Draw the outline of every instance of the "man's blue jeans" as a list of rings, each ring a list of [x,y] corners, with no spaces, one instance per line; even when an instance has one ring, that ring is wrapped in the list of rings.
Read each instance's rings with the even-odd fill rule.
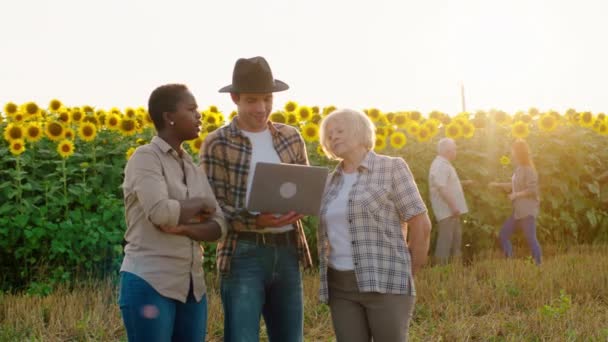
[[[140,341],[144,342],[157,341],[161,342],[168,341],[204,341],[206,333],[207,315],[207,301],[205,296],[197,303],[192,292],[192,284],[186,303],[162,296],[143,279],[134,274],[127,272],[120,272],[120,282],[119,303],[129,342]]]
[[[499,234],[500,243],[504,253],[509,259],[513,254],[510,238],[518,226],[522,229],[534,260],[537,265],[541,265],[541,248],[536,236],[536,232],[535,217],[531,216],[516,220],[512,214],[504,224]]]
[[[259,341],[260,319],[263,314],[270,342],[303,342],[303,307],[301,275],[295,246],[274,246],[259,244],[255,242],[239,240],[232,258],[230,272],[221,278],[221,294],[224,311],[224,341],[239,342]]]

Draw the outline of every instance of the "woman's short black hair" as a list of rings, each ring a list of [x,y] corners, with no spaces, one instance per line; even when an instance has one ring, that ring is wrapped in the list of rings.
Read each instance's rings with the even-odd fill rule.
[[[154,124],[157,131],[163,129],[164,127],[163,113],[175,111],[177,104],[182,98],[183,93],[188,90],[187,86],[180,84],[167,84],[157,87],[151,94],[148,101],[148,110],[150,117]]]

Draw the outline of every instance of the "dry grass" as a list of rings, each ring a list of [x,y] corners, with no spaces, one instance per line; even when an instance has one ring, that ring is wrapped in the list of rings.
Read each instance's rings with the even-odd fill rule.
[[[608,246],[594,247],[577,247],[561,255],[549,256],[540,269],[523,259],[509,261],[496,258],[475,261],[472,266],[455,265],[427,268],[416,279],[418,298],[414,320],[411,325],[410,336],[412,341],[608,341]],[[60,289],[45,298],[20,294],[0,294],[0,341],[116,341],[125,339],[121,318],[116,302],[116,287],[112,280],[81,285],[71,291]],[[318,287],[317,276],[308,273],[304,276],[305,298],[305,336],[307,341],[334,341],[328,307],[317,304],[316,294]],[[220,341],[222,334],[222,315],[216,280],[209,279],[209,308],[208,341]]]

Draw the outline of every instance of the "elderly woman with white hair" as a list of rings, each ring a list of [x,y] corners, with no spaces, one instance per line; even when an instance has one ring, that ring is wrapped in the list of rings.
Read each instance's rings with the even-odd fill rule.
[[[370,119],[363,112],[347,109],[342,109],[333,112],[322,120],[320,132],[321,146],[328,157],[341,162],[329,177],[321,207],[318,243],[320,266],[320,300],[330,305],[333,324],[338,341],[369,341],[371,337],[376,341],[405,341],[415,301],[414,275],[426,264],[431,225],[426,208],[409,167],[403,159],[376,154],[373,150],[375,142],[375,129]]]

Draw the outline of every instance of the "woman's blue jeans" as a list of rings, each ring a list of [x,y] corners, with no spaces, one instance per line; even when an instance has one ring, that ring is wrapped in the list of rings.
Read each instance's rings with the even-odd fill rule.
[[[143,279],[134,274],[127,272],[121,272],[120,279],[119,303],[129,342],[174,341],[204,341],[206,333],[207,313],[207,301],[205,295],[199,303],[194,297],[191,284],[186,303],[162,296]]]
[[[516,228],[519,227],[522,229],[533,257],[537,265],[541,264],[541,248],[536,236],[536,232],[535,217],[531,216],[516,220],[512,214],[504,224],[499,234],[500,243],[504,253],[509,258],[513,256],[512,246],[510,239]]]

